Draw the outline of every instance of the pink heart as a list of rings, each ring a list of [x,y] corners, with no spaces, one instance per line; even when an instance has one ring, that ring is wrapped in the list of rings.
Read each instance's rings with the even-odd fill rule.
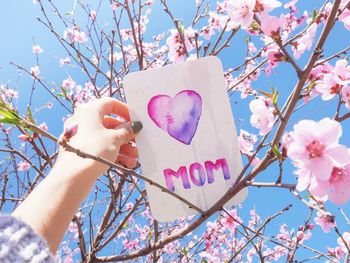
[[[192,90],[183,90],[175,95],[172,99],[169,95],[159,95],[152,97],[148,104],[148,113],[150,117],[157,126],[167,132],[170,136],[183,143],[189,145],[197,129],[198,124],[202,111],[202,100],[200,95],[196,92]]]

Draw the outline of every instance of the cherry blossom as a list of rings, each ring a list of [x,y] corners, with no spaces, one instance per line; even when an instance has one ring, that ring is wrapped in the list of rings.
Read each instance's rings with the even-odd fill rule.
[[[43,49],[38,45],[34,45],[32,48],[32,50],[34,54],[38,54],[43,53]]]
[[[18,136],[18,140],[19,139],[22,141],[27,142],[31,140],[31,137],[25,134],[22,134]]]
[[[111,5],[110,6],[113,11],[116,11],[120,5],[120,3],[116,1],[112,1]]]
[[[280,29],[283,23],[281,18],[278,18],[274,16],[271,16],[265,13],[264,13],[260,16],[261,20],[261,30],[262,30],[264,34],[271,36],[273,38],[278,38]]]
[[[321,93],[321,96],[323,100],[328,100],[332,99],[337,93],[338,95],[341,90],[341,85],[338,83],[336,78],[334,74],[332,73],[327,73],[329,74],[325,74],[322,80],[317,82],[316,86],[315,88],[317,92]]]
[[[6,85],[1,85],[0,88],[0,95],[3,100],[9,100],[17,99],[18,97],[18,91],[15,90],[8,87],[10,86]]]
[[[285,157],[287,156],[287,152],[290,144],[294,142],[294,132],[290,131],[292,132],[287,132],[284,134],[283,135],[281,139],[282,149],[282,153],[283,157]]]
[[[346,29],[350,31],[350,9],[346,8],[343,12],[339,17],[339,21],[343,22]]]
[[[94,10],[92,10],[89,15],[90,19],[94,21],[95,19],[96,21],[97,14],[98,13]]]
[[[25,171],[29,170],[29,169],[31,166],[29,162],[25,161],[22,161],[18,163],[17,166],[18,171]]]
[[[42,123],[37,127],[43,130],[44,131],[48,131],[48,127],[46,123],[44,122]]]
[[[315,223],[321,226],[322,230],[326,233],[330,232],[330,230],[336,226],[336,224],[334,216],[327,212],[318,211],[317,213],[317,217],[314,218]]]
[[[69,140],[70,139],[77,133],[78,129],[78,125],[75,123],[73,123],[65,127],[63,135],[65,139]]]
[[[335,248],[331,248],[327,247],[327,251],[333,256],[337,259],[340,259],[343,255],[344,253],[341,247],[339,246]]]
[[[348,66],[348,61],[344,59],[341,59],[337,61],[334,68],[334,73],[336,81],[341,85],[345,85],[350,84],[350,66]]]
[[[37,79],[40,73],[40,70],[38,65],[35,66],[30,68],[30,73],[32,74],[33,78]]]
[[[64,36],[63,34],[64,39],[66,39],[68,38],[71,43],[77,42],[80,43],[84,43],[88,41],[87,37],[85,32],[81,31],[77,26],[72,26],[74,27],[68,28],[64,31]]]
[[[191,40],[194,36],[195,32],[192,28],[188,27],[184,32],[183,36],[183,40],[178,31],[174,29],[170,30],[170,36],[166,41],[166,42],[169,47],[169,59],[175,63],[177,63],[183,61],[187,50],[187,52],[189,52],[193,50],[195,46],[195,43]],[[185,48],[184,46],[185,43]]]
[[[314,180],[311,179],[310,186],[310,192],[318,196],[323,196],[327,194],[330,201],[337,205],[342,205],[346,203],[350,198],[350,194],[349,190],[350,184],[350,165],[346,165],[345,167],[340,168],[334,167],[332,171],[330,179],[325,181],[314,178]]]
[[[342,133],[341,125],[337,122],[328,118],[325,118],[318,122],[310,120],[302,120],[294,126],[294,137],[295,141],[289,145],[288,151],[288,155],[293,161],[301,164],[305,170],[312,172],[315,177],[324,181],[330,178],[334,166],[341,167],[345,165],[350,161],[347,148],[344,146],[339,144],[339,139]]]
[[[339,237],[337,240],[337,242],[340,246],[343,252],[348,253],[349,253],[350,245],[350,232],[344,232],[342,235],[342,237]]]
[[[227,12],[232,22],[237,26],[239,26],[243,29],[247,29],[251,24],[253,22],[254,14],[253,9],[254,11],[256,1],[254,0],[228,0],[227,3],[226,8],[227,6]]]
[[[260,130],[259,133],[261,135],[265,135],[270,131],[273,126],[274,120],[275,120],[273,112],[273,108],[267,107],[264,101],[260,99],[255,99],[250,102],[249,106],[250,110],[253,114],[251,115],[250,122],[252,126]]]
[[[226,227],[231,231],[235,231],[236,228],[242,223],[242,219],[238,216],[237,211],[238,210],[234,209],[229,212],[229,215],[225,214],[223,218],[221,220],[222,225]]]
[[[241,152],[246,154],[251,155],[253,151],[254,145],[255,144],[257,140],[257,136],[246,131],[242,129],[240,129],[240,133],[238,139]]]
[[[279,7],[282,5],[280,1],[276,0],[256,0],[255,6],[255,10],[254,11],[261,13],[267,13],[278,7]]]
[[[67,64],[70,64],[70,58],[68,57],[64,58],[60,58],[59,61],[59,66],[62,67]]]
[[[302,54],[307,50],[310,50],[312,46],[314,38],[316,34],[317,29],[317,25],[316,23],[312,23],[306,31],[304,35],[292,45],[292,49],[294,53],[295,58],[298,59],[299,59]]]
[[[342,88],[341,93],[345,102],[345,104],[346,108],[350,109],[350,86],[346,86]]]

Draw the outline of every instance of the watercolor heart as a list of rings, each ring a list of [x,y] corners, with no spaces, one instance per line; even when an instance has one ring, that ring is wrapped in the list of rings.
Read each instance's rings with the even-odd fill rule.
[[[170,136],[183,143],[188,145],[191,143],[192,139],[196,132],[198,124],[202,111],[202,100],[200,95],[196,92],[192,90],[183,90],[175,95],[172,99],[169,95],[159,95],[152,97],[148,104],[148,113],[150,117],[157,126],[167,132]]]

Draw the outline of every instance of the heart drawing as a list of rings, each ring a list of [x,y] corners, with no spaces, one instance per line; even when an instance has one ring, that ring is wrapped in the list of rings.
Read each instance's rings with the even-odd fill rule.
[[[173,98],[167,95],[159,95],[152,97],[148,104],[148,113],[150,117],[157,126],[167,132],[170,136],[183,143],[188,145],[191,143],[192,139],[196,132],[198,124],[202,111],[202,100],[200,95],[196,92],[192,90],[183,90],[176,94]]]

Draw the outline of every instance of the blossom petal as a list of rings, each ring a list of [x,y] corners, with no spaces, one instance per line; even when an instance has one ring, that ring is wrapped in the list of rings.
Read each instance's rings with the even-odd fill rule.
[[[302,145],[306,145],[312,138],[315,138],[314,132],[318,130],[318,125],[315,121],[309,120],[301,120],[301,121],[294,125],[294,129],[295,133],[294,132],[295,137],[295,141]]]
[[[326,156],[322,156],[324,157],[315,158],[311,159],[306,163],[305,168],[309,169],[314,175],[318,180],[326,181],[327,180],[330,178],[333,168],[333,164],[330,158]]]
[[[334,166],[338,167],[342,167],[349,163],[350,163],[350,157],[348,149],[343,145],[335,145],[337,146],[329,147],[326,149],[326,153],[330,159],[334,162]]]
[[[328,118],[324,118],[319,122],[319,126],[317,130],[315,130],[319,136],[320,140],[326,145],[334,143],[338,143],[338,141],[342,133],[342,128],[339,122],[332,120]]]
[[[296,188],[297,191],[301,192],[303,191],[309,186],[310,182],[310,174],[305,172],[303,174],[304,170],[301,170],[298,177],[298,182]]]
[[[312,195],[314,195],[319,198],[323,198],[327,193],[329,188],[330,187],[328,182],[319,181],[314,177],[312,177],[310,181],[310,183],[309,190]]]

